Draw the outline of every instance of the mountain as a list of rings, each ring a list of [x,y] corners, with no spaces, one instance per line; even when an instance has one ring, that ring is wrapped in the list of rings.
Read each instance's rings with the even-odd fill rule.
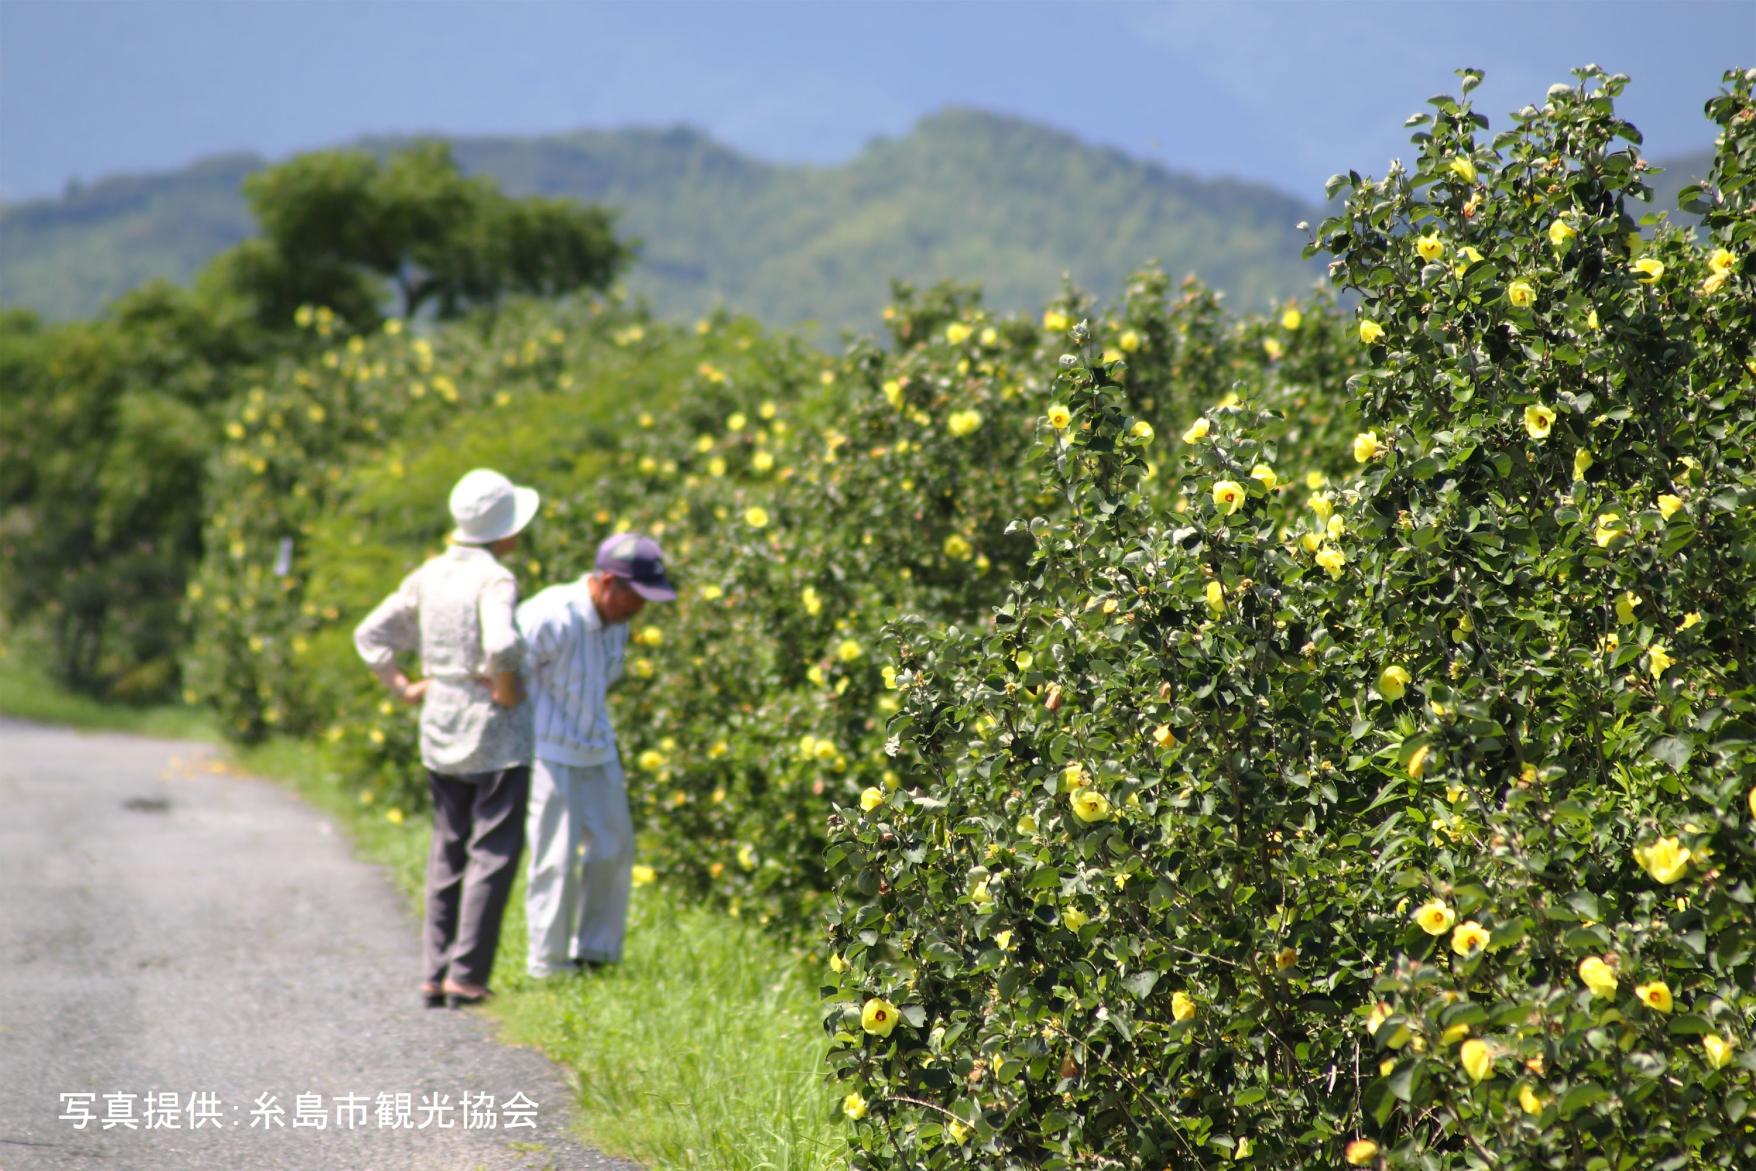
[[[903,137],[875,140],[847,164],[829,167],[778,165],[749,158],[687,128],[592,131],[536,138],[463,138],[452,144],[465,170],[493,175],[509,193],[570,196],[619,208],[619,231],[643,240],[641,256],[627,283],[665,315],[693,315],[723,304],[779,325],[814,319],[828,328],[873,326],[893,276],[921,284],[944,277],[982,282],[991,306],[1032,309],[1056,293],[1062,272],[1099,294],[1115,295],[1128,270],[1155,259],[1176,275],[1192,271],[1249,307],[1308,288],[1321,271],[1298,257],[1303,240],[1294,225],[1316,209],[1263,185],[1190,177],[1028,122],[965,108],[928,116]],[[93,315],[109,300],[152,276],[187,281],[212,255],[250,235],[253,223],[237,191],[242,178],[265,162],[251,155],[227,155],[166,174],[113,178],[48,199],[0,208],[0,304],[33,307],[54,320]],[[385,152],[400,140],[370,139],[354,145]]]

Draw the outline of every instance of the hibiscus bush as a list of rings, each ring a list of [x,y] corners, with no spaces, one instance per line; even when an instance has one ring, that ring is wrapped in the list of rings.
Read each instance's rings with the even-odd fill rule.
[[[1480,74],[1415,118],[1416,161],[1379,179],[1337,176],[1345,202],[1311,240],[1358,302],[1350,332],[1361,367],[1325,354],[1307,394],[1258,378],[1187,424],[1169,458],[1153,402],[1203,403],[1176,379],[1230,364],[1193,346],[1152,371],[1075,324],[1033,400],[1032,498],[1008,530],[1030,547],[1026,569],[988,613],[946,625],[925,614],[894,623],[898,706],[884,745],[898,783],[837,807],[830,829],[832,1053],[861,1168],[1261,1166],[1443,1168],[1699,1168],[1756,1165],[1756,663],[1756,300],[1750,269],[1756,73],[1732,72],[1706,110],[1721,130],[1713,175],[1684,196],[1704,219],[1694,235],[1648,214],[1639,136],[1613,109],[1627,79],[1586,68],[1494,135],[1469,100]],[[1269,321],[1237,332],[1285,346]]]

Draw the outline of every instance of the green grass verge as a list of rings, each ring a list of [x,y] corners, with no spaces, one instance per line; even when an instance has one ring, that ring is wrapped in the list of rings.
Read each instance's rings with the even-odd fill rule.
[[[635,890],[624,964],[599,972],[536,983],[524,975],[525,926],[521,877],[504,926],[494,983],[500,994],[493,1009],[507,1042],[537,1046],[573,1075],[583,1138],[608,1153],[628,1156],[656,1171],[824,1171],[845,1166],[844,1131],[832,1091],[821,1075],[827,1043],[815,983],[816,963],[792,953],[749,923],[692,906],[659,885]],[[418,816],[396,825],[382,808],[360,805],[354,784],[326,760],[320,745],[283,739],[233,753],[240,769],[283,781],[349,831],[362,858],[385,866],[412,904],[420,898],[428,833]],[[68,695],[0,659],[0,713],[42,721],[179,738],[217,739],[212,721],[194,709],[124,709]]]
[[[0,654],[0,714],[34,721],[84,729],[120,731],[156,737],[211,740],[217,738],[217,726],[210,714],[203,709],[174,705],[134,707],[103,702],[67,692],[42,673],[31,668],[15,654]]]

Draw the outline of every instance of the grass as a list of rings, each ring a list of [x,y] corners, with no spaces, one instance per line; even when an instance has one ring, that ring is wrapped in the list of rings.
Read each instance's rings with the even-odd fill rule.
[[[537,1046],[572,1075],[583,1139],[608,1153],[630,1157],[657,1171],[821,1171],[846,1166],[843,1132],[831,1089],[822,1075],[826,1042],[812,964],[744,921],[688,904],[658,884],[635,890],[624,962],[613,969],[537,982],[524,976],[525,927],[522,876],[505,920],[494,982],[499,993],[493,1010],[507,1042]],[[379,809],[360,805],[350,779],[331,766],[318,744],[283,739],[233,753],[235,764],[246,772],[282,780],[348,830],[361,857],[386,867],[412,904],[420,898],[428,834],[425,824],[393,824]],[[67,695],[0,657],[0,713],[57,724],[216,741],[215,725],[199,711],[184,708],[128,709]]]

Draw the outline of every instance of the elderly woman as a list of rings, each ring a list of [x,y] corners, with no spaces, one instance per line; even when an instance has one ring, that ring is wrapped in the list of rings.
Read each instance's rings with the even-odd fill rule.
[[[392,694],[407,704],[421,703],[420,746],[432,798],[434,825],[427,870],[423,997],[428,1006],[475,1004],[486,998],[502,919],[523,847],[533,730],[521,682],[526,650],[514,622],[518,591],[513,574],[496,559],[514,550],[518,536],[538,511],[539,494],[485,468],[465,474],[449,496],[454,525],[449,549],[412,572],[354,631],[357,651]],[[419,651],[424,677],[412,683],[398,666],[397,655]]]

